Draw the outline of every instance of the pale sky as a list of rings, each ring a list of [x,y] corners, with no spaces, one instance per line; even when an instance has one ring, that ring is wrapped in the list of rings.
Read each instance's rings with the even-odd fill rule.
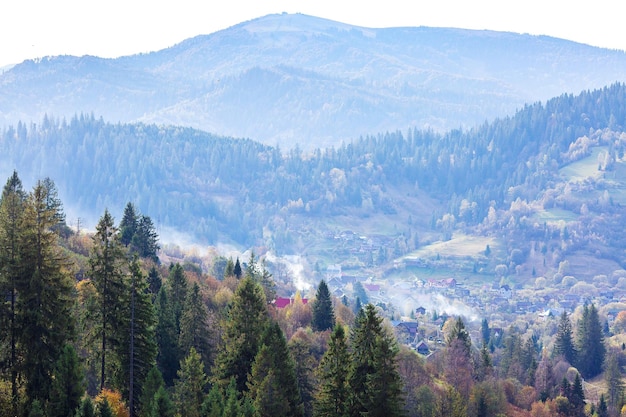
[[[116,57],[166,48],[196,35],[213,33],[241,22],[273,13],[302,13],[365,27],[420,26],[484,29],[553,36],[595,46],[626,50],[626,19],[623,14],[624,0],[596,0],[584,3],[558,0],[385,0],[374,2],[363,0],[214,0],[107,0],[3,0],[0,10],[0,67],[28,59],[51,55],[93,55],[103,57]]]

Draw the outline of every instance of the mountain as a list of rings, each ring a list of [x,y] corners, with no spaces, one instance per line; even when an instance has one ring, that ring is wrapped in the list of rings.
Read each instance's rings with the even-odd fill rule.
[[[0,74],[0,126],[42,120],[45,114],[68,120],[74,115],[91,113],[112,122],[139,122],[187,126],[226,136],[251,138],[266,144],[292,148],[297,144],[304,149],[336,145],[364,135],[412,127],[440,132],[459,127],[471,127],[488,120],[513,113],[525,105],[567,93],[573,94],[626,80],[626,53],[593,47],[555,38],[486,31],[417,27],[377,29],[359,27],[299,14],[279,14],[255,19],[209,35],[197,36],[165,50],[115,59],[63,56],[26,61]]]
[[[560,263],[568,260],[577,277],[589,277],[626,268],[624,227],[626,212],[626,84],[616,84],[575,96],[564,94],[546,102],[527,105],[511,116],[496,119],[469,130],[454,130],[441,134],[426,129],[366,136],[342,146],[308,152],[293,149],[287,152],[255,141],[222,137],[189,128],[138,123],[115,125],[89,115],[76,116],[66,122],[45,117],[40,123],[4,129],[0,138],[0,170],[7,178],[15,168],[26,185],[48,175],[56,182],[71,225],[81,215],[83,227],[93,225],[106,207],[119,219],[127,200],[153,219],[165,241],[173,229],[204,245],[231,244],[238,248],[261,247],[282,255],[304,255],[312,265],[340,263],[376,268],[379,275],[407,256],[420,264],[439,261],[440,256],[454,258],[457,273],[469,273],[474,269],[493,273],[496,263],[521,268],[519,274],[559,269]],[[481,254],[488,244],[494,255],[488,260]]]

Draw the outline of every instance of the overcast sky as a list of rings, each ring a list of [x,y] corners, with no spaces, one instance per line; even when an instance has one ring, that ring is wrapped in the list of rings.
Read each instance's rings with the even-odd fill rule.
[[[497,30],[553,36],[601,47],[626,50],[626,26],[620,0],[598,0],[583,3],[557,0],[388,0],[374,2],[350,0],[180,0],[173,1],[149,0],[5,0],[0,7],[2,18],[0,25],[0,67],[47,55],[92,55],[104,57],[114,57],[162,49],[199,34],[209,34],[247,20],[273,13],[302,13],[366,27],[423,26]]]

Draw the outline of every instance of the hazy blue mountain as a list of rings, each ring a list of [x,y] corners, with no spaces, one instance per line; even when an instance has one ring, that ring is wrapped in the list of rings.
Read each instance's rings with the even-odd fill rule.
[[[28,188],[36,180],[47,176],[55,180],[73,226],[80,215],[83,226],[92,227],[107,207],[119,220],[124,206],[131,200],[142,213],[151,216],[165,240],[170,240],[169,231],[176,230],[205,245],[232,244],[239,248],[264,247],[281,254],[301,254],[330,263],[357,259],[362,265],[383,264],[434,242],[454,240],[456,234],[481,238],[476,255],[489,243],[502,263],[515,248],[515,265],[530,257],[536,263],[526,269],[557,268],[565,258],[592,277],[609,267],[598,262],[603,258],[613,269],[626,268],[626,236],[623,232],[626,216],[626,83],[574,95],[561,95],[546,102],[527,105],[511,116],[496,119],[469,130],[452,130],[444,134],[428,131],[389,132],[360,138],[342,146],[309,152],[287,151],[253,141],[218,136],[190,128],[139,123],[110,123],[87,114],[74,117],[66,122],[47,118],[35,124],[2,129],[0,139],[0,173],[7,179],[15,168]],[[462,258],[462,269],[483,268]]]
[[[587,46],[555,38],[497,32],[419,27],[379,29],[362,28],[304,15],[281,14],[262,17],[209,35],[198,36],[162,51],[114,59],[62,56],[24,62],[0,74],[0,125],[16,124],[18,120],[39,122],[46,114],[69,120],[74,114],[91,113],[112,122],[142,122],[188,126],[231,137],[247,137],[272,145],[279,144],[284,148],[298,144],[303,148],[333,145],[367,134],[413,127],[443,131],[461,126],[474,126],[487,120],[513,113],[527,103],[546,100],[566,92],[572,94],[626,80],[626,53]]]

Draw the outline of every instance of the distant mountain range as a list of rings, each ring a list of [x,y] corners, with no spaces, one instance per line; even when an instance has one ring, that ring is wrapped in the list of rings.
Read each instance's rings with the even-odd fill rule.
[[[142,122],[193,127],[219,135],[250,138],[267,144],[310,149],[348,142],[364,135],[413,128],[441,131],[459,127],[471,127],[500,116],[510,115],[527,103],[546,100],[564,93],[576,94],[626,80],[626,53],[593,47],[555,38],[497,32],[419,27],[378,29],[363,28],[304,15],[281,14],[262,17],[209,35],[197,36],[165,50],[115,59],[63,56],[26,61],[0,74],[0,126],[17,125],[18,121],[39,123],[45,114],[69,120],[75,114],[90,113],[109,122]]]

